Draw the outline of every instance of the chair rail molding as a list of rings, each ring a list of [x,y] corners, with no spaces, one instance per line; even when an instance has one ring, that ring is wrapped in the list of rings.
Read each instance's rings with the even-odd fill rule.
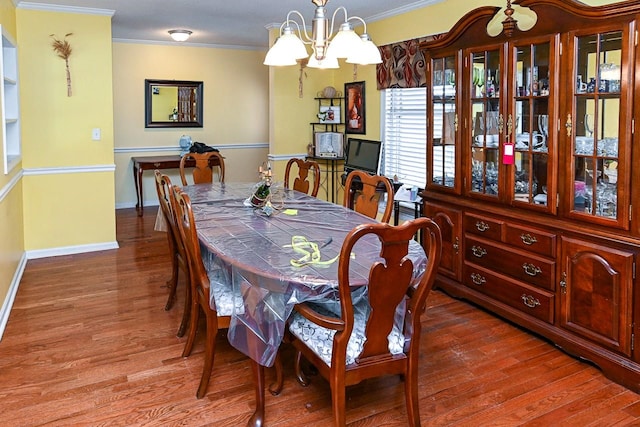
[[[114,153],[118,154],[127,153],[156,152],[179,152],[183,149],[178,145],[173,146],[161,146],[119,147],[114,149]],[[240,144],[216,144],[211,146],[213,146],[221,151],[237,149],[258,149],[269,148],[269,143],[266,142],[262,143]]]

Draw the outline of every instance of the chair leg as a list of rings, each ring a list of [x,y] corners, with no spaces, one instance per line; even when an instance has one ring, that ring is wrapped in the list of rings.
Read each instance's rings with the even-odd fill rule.
[[[172,275],[171,279],[166,283],[169,288],[169,293],[167,301],[165,307],[165,312],[171,309],[175,301],[176,295],[176,290],[178,282],[178,274],[179,268],[178,261],[177,257],[179,256],[175,252],[172,256]]]
[[[181,357],[188,357],[191,353],[195,338],[199,321],[199,308],[196,302],[192,301],[191,308],[190,318],[189,331],[183,352]],[[192,300],[196,298],[196,296],[192,294]]]
[[[304,387],[308,386],[310,383],[309,379],[307,377],[304,373],[301,366],[302,357],[302,353],[300,351],[296,351],[295,361],[294,363],[295,373],[298,383]]]
[[[332,398],[332,402],[334,418],[335,426],[338,427],[344,427],[346,424],[346,391],[344,383],[340,386],[332,381],[331,388]]]
[[[202,375],[196,396],[199,399],[206,395],[207,390],[212,371],[215,354],[216,339],[218,330],[217,323],[217,318],[215,318],[214,313],[205,313],[207,326],[206,337],[205,357]]]
[[[178,337],[182,337],[185,333],[189,324],[192,303],[191,299],[192,299],[191,293],[192,295],[190,284],[190,277],[188,273],[186,275],[185,296],[184,307],[182,319],[177,334]]]
[[[274,366],[276,373],[276,382],[269,385],[269,390],[271,394],[275,396],[280,394],[283,388],[283,368],[281,359],[280,352],[278,352],[275,361]]]
[[[408,370],[404,378],[405,388],[405,393],[408,421],[409,425],[415,427],[420,427],[419,403],[418,394],[418,380],[417,363],[413,364],[409,362]]]

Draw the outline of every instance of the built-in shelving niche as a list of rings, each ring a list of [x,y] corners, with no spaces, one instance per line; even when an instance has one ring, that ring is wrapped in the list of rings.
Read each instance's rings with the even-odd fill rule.
[[[2,126],[3,160],[4,172],[6,175],[19,163],[21,156],[20,122],[19,105],[19,93],[17,59],[17,46],[15,42],[2,26],[0,26],[0,32],[2,35],[2,52],[0,56],[0,71],[3,84],[1,88],[0,98],[2,102],[2,108],[1,112]]]

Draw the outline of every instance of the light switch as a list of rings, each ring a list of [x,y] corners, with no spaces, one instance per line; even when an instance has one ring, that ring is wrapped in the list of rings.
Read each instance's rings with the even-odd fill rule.
[[[92,133],[92,140],[97,141],[101,140],[101,129],[99,128],[93,128]]]

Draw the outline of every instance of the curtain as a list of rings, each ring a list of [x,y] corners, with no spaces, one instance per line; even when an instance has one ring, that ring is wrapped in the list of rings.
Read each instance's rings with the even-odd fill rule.
[[[429,41],[441,38],[444,34],[437,35],[408,40],[379,47],[382,59],[382,63],[377,65],[376,73],[377,75],[377,89],[381,90],[389,88],[405,88],[426,87],[425,59],[419,48],[421,42]]]

